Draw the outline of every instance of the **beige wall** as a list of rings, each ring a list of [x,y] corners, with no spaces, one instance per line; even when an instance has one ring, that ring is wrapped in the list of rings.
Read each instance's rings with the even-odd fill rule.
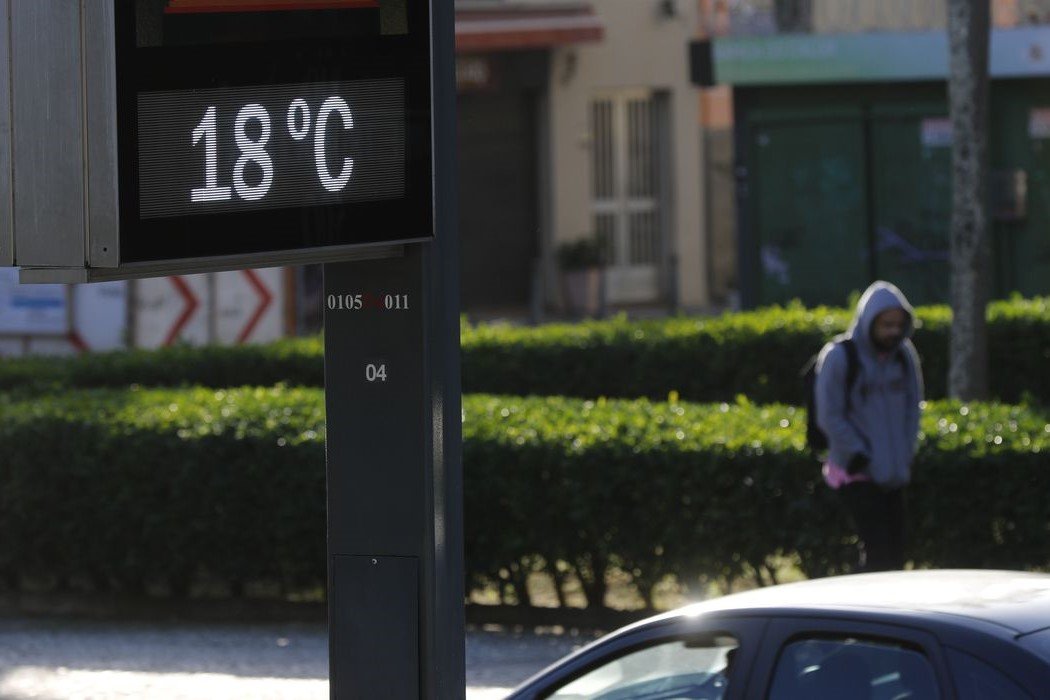
[[[942,28],[946,25],[946,0],[813,0],[813,30],[818,33],[861,32],[879,30],[910,30]]]
[[[668,92],[670,99],[671,145],[669,235],[679,265],[677,297],[684,309],[699,309],[709,305],[703,227],[703,214],[701,170],[702,158],[699,91],[689,80],[688,42],[695,37],[699,25],[698,4],[693,0],[678,0],[676,18],[658,17],[658,0],[597,0],[593,3],[606,28],[604,42],[554,50],[552,57],[550,87],[551,212],[554,242],[569,240],[593,229],[591,214],[589,101],[603,91],[632,88],[649,88]]]
[[[1043,24],[1050,23],[1050,0],[993,0],[993,19],[996,25],[1003,26],[1011,26],[1029,24]]]
[[[947,25],[947,0],[813,0],[813,30],[818,33],[844,33],[848,32],[941,29]],[[1050,0],[991,0],[994,25],[999,26],[1015,26],[1019,24],[1042,23],[1050,22]]]

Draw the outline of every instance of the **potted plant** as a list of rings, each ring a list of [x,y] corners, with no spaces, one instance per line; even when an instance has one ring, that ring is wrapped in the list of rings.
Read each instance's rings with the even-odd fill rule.
[[[602,310],[602,275],[604,263],[602,247],[597,237],[588,234],[574,240],[561,243],[557,248],[557,256],[560,270],[563,300],[567,313],[575,317],[595,316]]]

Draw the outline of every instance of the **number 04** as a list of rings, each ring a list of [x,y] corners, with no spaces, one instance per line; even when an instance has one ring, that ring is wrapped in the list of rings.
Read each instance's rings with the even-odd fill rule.
[[[378,381],[383,382],[387,381],[387,373],[385,364],[367,364],[365,372],[366,380],[371,383]]]

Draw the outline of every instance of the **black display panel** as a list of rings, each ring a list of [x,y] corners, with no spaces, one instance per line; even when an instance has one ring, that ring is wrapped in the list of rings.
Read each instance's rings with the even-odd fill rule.
[[[375,201],[403,198],[405,191],[405,104],[403,79],[391,79],[202,90],[140,93],[138,101],[140,212],[142,219],[278,208],[331,205],[357,201]]]
[[[326,2],[207,0],[135,0],[117,4],[118,129],[122,263],[275,253],[362,244],[423,240],[433,236],[429,3],[400,0],[333,0]]]

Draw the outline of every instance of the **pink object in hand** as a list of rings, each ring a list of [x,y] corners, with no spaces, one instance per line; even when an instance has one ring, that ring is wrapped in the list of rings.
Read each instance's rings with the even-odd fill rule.
[[[851,475],[844,469],[835,463],[828,461],[823,466],[822,472],[826,483],[832,490],[837,490],[850,483],[866,481],[870,481],[870,477],[866,474],[862,474]]]

